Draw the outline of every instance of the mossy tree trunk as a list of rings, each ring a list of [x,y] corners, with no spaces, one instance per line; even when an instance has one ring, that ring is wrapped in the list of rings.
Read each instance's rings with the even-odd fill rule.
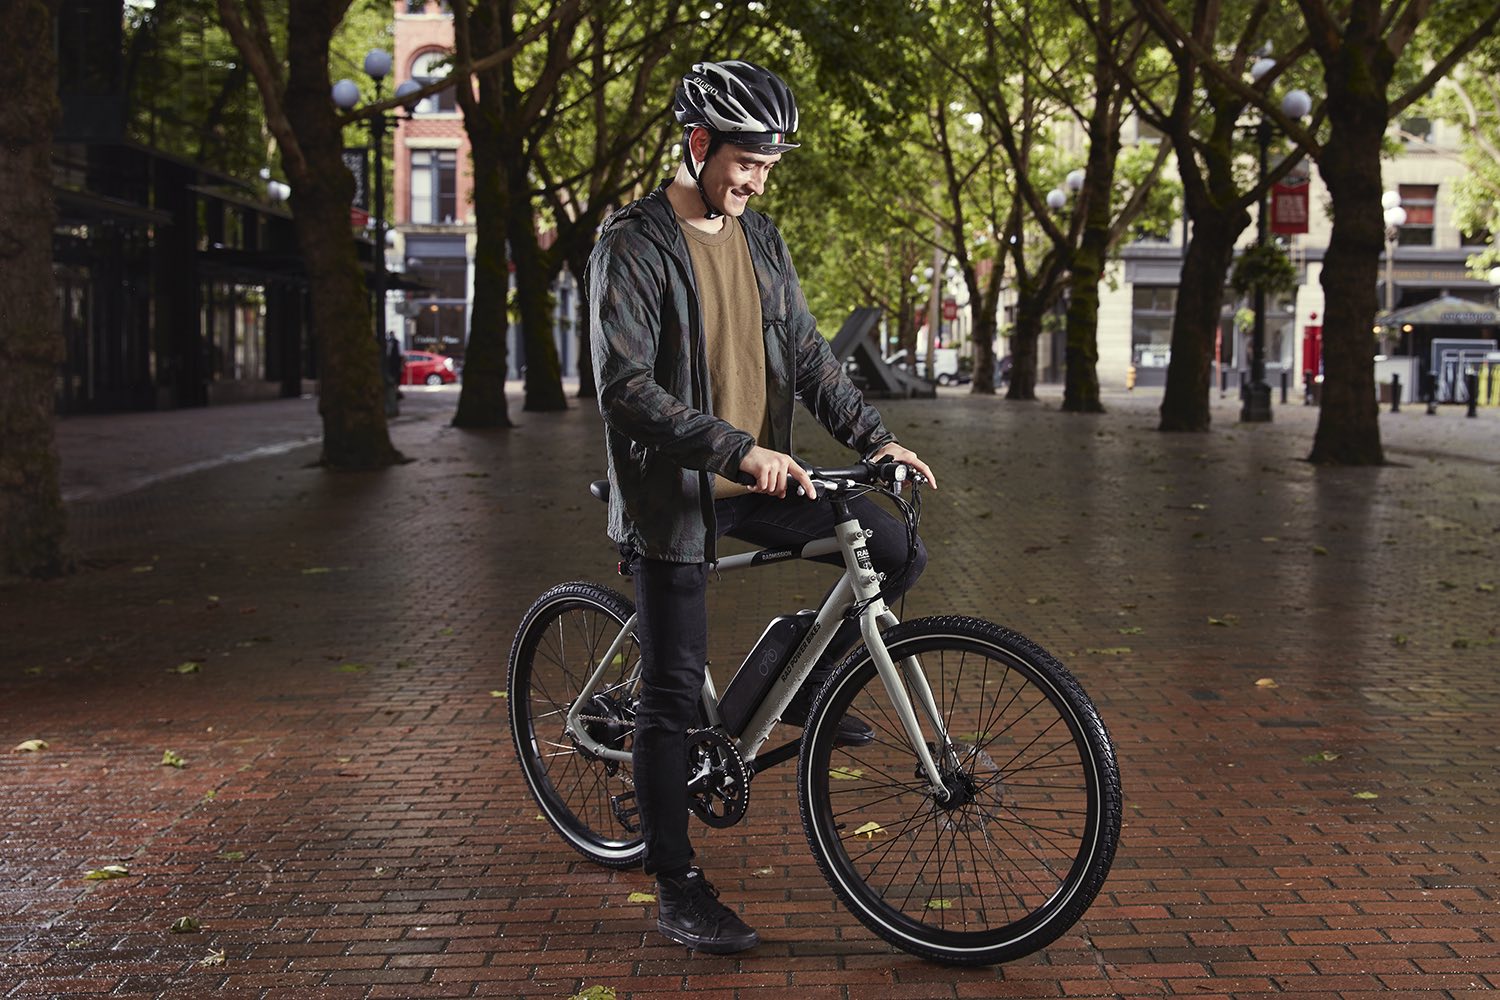
[[[7,95],[0,112],[0,236],[0,442],[0,576],[55,577],[69,568],[64,548],[66,525],[54,431],[54,396],[58,367],[66,358],[52,271],[52,134],[57,114],[57,82],[53,35],[56,3],[43,0],[15,0],[0,5],[0,29],[8,40],[0,54],[0,91]]]
[[[218,0],[221,18],[255,78],[266,110],[267,125],[276,139],[291,188],[290,202],[299,246],[309,280],[313,331],[319,362],[320,408],[323,424],[323,465],[343,469],[379,469],[403,460],[391,443],[385,413],[385,386],[382,372],[383,346],[375,341],[370,299],[348,221],[355,183],[342,159],[342,126],[331,98],[329,58],[331,40],[348,6],[348,0],[301,0],[289,6],[285,56],[277,53],[261,4]]]

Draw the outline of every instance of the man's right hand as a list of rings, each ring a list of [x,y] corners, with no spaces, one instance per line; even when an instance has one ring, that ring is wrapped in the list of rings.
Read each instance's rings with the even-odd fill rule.
[[[785,498],[789,479],[802,486],[807,498],[816,500],[816,492],[808,475],[789,455],[756,445],[750,450],[741,461],[739,468],[756,481],[749,486],[751,492]]]

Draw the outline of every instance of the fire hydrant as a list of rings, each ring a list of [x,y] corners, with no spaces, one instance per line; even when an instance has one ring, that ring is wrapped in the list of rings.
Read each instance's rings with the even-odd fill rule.
[[[1137,376],[1137,367],[1132,364],[1127,367],[1125,387],[1129,392],[1135,388]]]

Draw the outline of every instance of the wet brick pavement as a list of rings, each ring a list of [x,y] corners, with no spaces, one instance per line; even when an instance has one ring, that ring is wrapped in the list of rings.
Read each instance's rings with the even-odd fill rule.
[[[44,738],[46,751],[0,756],[0,997],[566,997],[595,984],[626,998],[885,997],[1480,997],[1500,987],[1500,728],[1500,412],[1384,415],[1391,467],[1319,470],[1306,464],[1315,411],[1281,406],[1272,426],[1236,427],[1234,400],[1219,403],[1214,434],[1166,437],[1153,430],[1155,398],[1114,396],[1102,418],[961,395],[882,405],[893,427],[939,469],[944,489],[928,497],[923,527],[933,561],[904,616],[959,610],[992,618],[1026,633],[1066,661],[1097,700],[1118,744],[1127,805],[1122,842],[1110,882],[1083,921],[1046,951],[995,969],[950,970],[892,951],[839,907],[815,871],[796,813],[790,766],[761,776],[749,819],[728,831],[695,830],[702,863],[765,939],[742,957],[695,956],[655,935],[651,907],[627,901],[646,878],[590,866],[553,836],[522,786],[506,730],[503,665],[514,628],[533,596],[555,581],[584,577],[619,586],[587,481],[599,474],[601,437],[593,410],[523,415],[513,432],[461,433],[445,425],[456,394],[411,392],[392,434],[413,462],[376,474],[332,474],[315,469],[317,420],[311,400],[63,422],[59,430],[80,572],[63,580],[0,587],[0,749]],[[781,565],[714,584],[712,654],[721,676],[771,615],[816,599],[827,570]],[[84,873],[110,863],[128,865],[129,877],[85,882]],[[196,934],[169,931],[185,915],[201,922]],[[160,764],[168,748],[188,760],[181,770]],[[836,448],[817,444],[806,455],[834,461]]]

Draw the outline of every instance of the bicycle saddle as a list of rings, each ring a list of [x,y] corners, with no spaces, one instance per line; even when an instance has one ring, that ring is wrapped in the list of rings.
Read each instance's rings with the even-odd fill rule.
[[[591,482],[589,488],[590,493],[595,497],[601,501],[608,502],[610,494],[610,485],[608,479],[602,479]]]

